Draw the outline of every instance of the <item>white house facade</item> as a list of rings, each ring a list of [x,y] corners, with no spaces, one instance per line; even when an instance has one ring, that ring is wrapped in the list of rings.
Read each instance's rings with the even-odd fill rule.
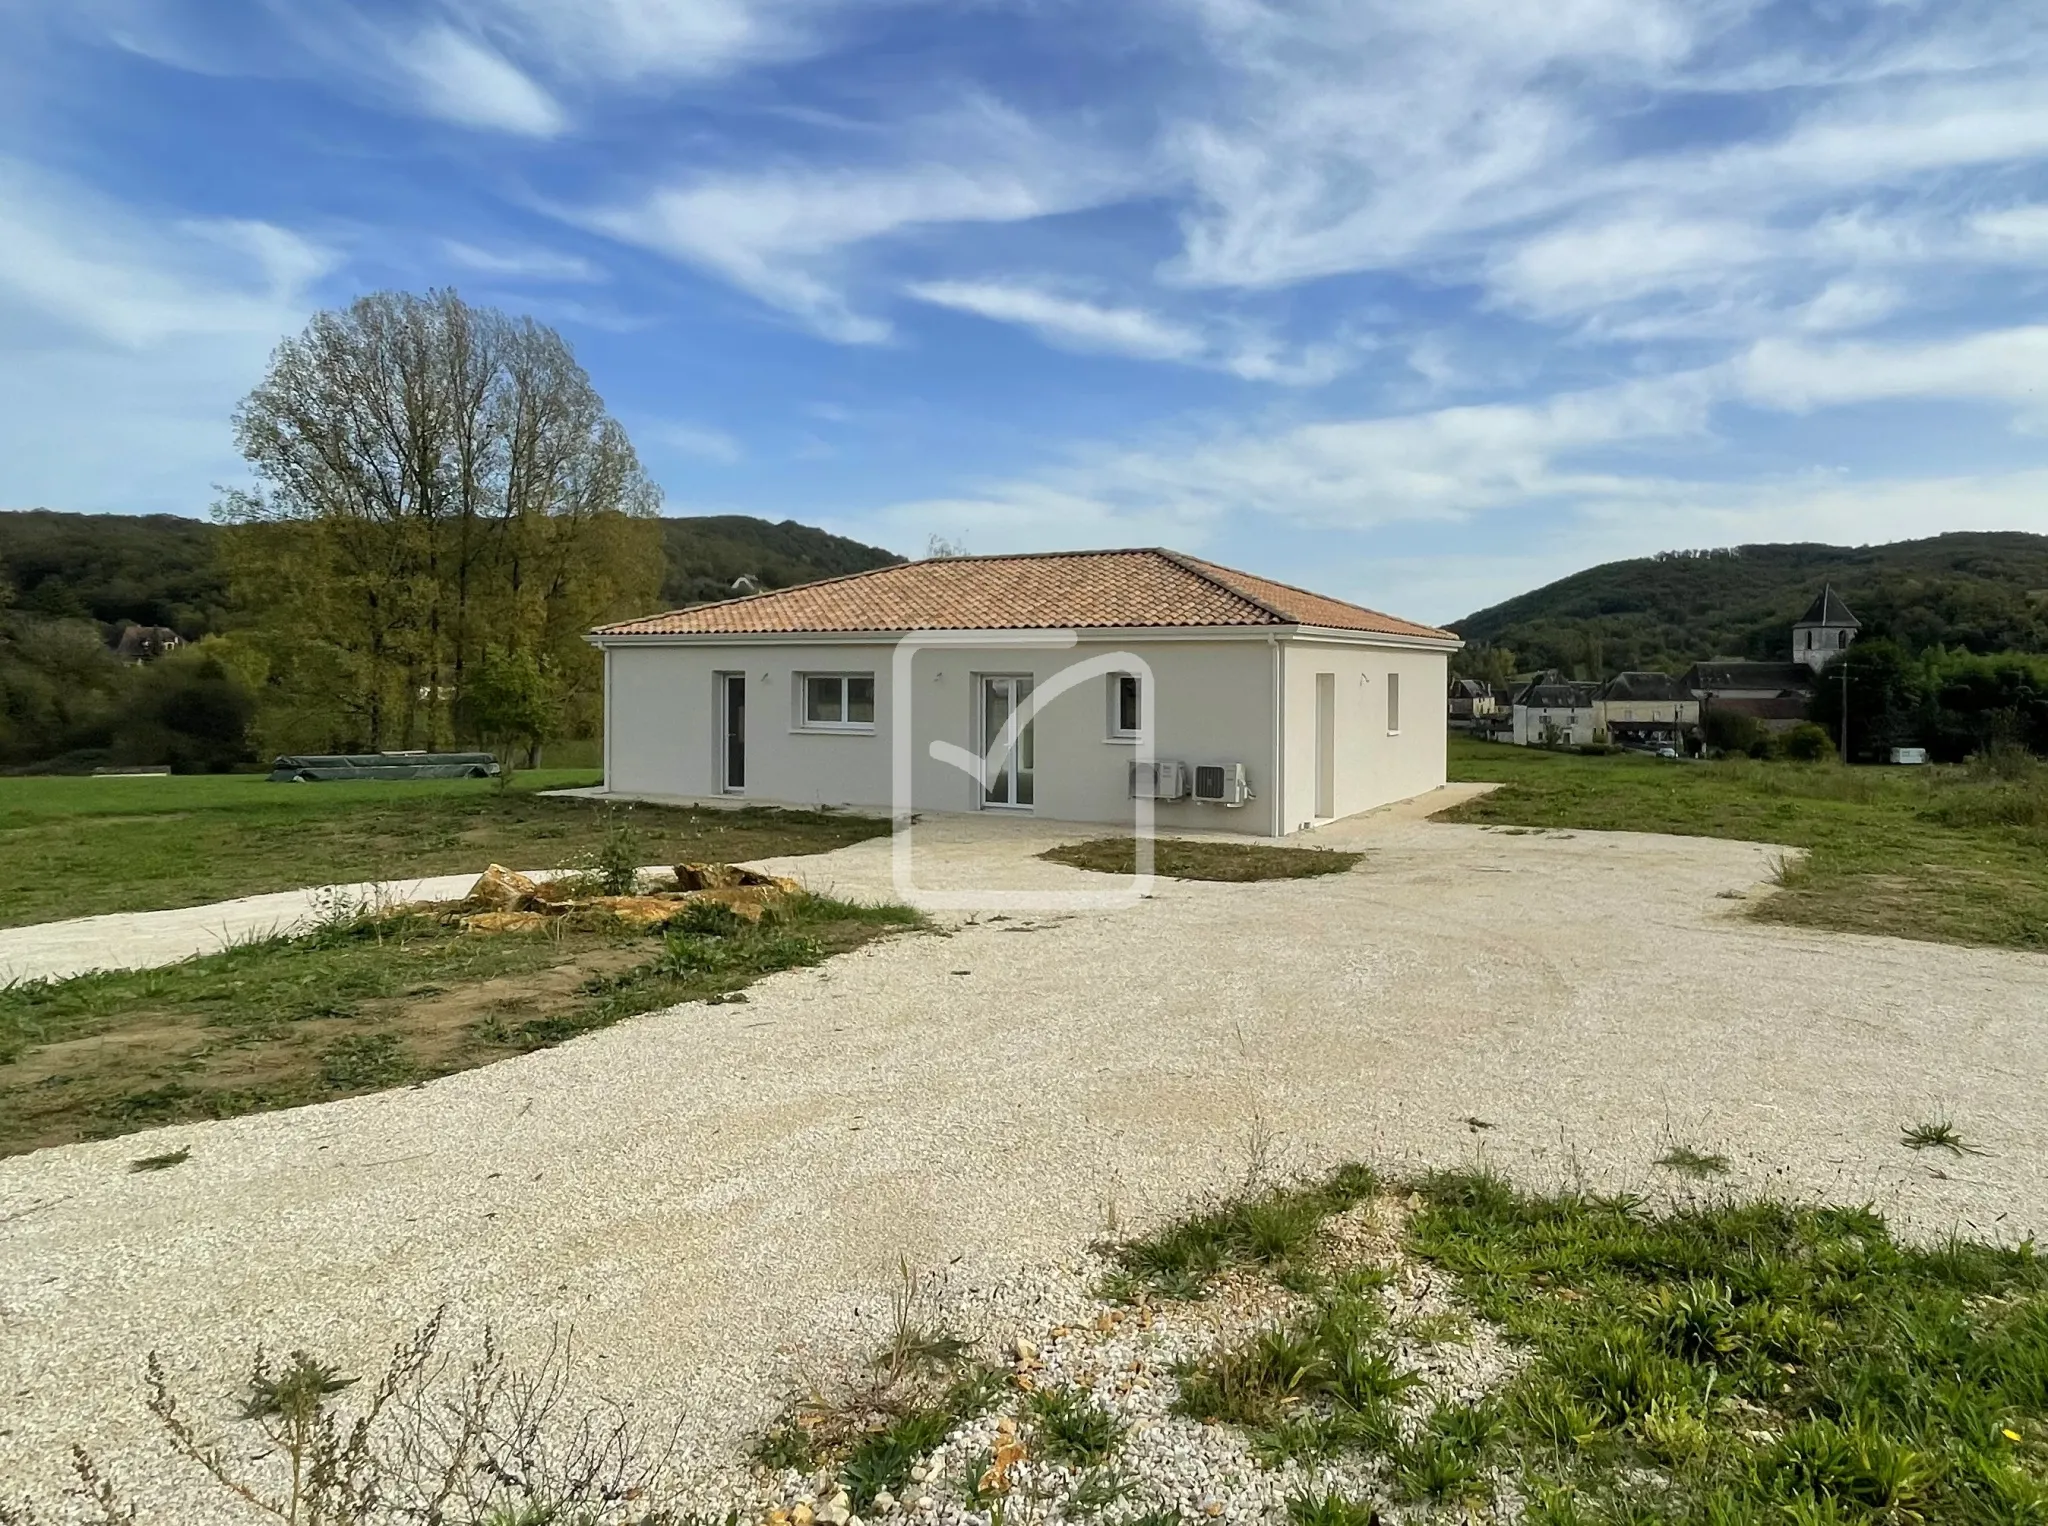
[[[935,559],[604,627],[590,638],[605,653],[605,789],[614,796],[666,800],[722,797],[782,805],[1028,814],[1064,821],[1130,825],[1139,792],[1152,799],[1159,829],[1219,829],[1274,836],[1425,792],[1445,783],[1445,732],[1439,708],[1456,636],[1165,551]]]

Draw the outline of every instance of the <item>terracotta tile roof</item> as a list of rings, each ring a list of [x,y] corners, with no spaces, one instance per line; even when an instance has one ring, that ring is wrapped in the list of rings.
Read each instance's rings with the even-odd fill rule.
[[[1311,625],[1353,631],[1457,641],[1453,634],[1161,549],[946,558],[902,564],[599,627],[595,636],[842,633],[940,630]]]

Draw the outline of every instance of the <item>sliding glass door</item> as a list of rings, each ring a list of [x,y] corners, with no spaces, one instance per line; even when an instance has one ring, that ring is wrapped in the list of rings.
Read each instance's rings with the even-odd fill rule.
[[[1033,757],[1033,726],[1026,721],[1009,746],[990,763],[990,751],[998,745],[1012,719],[1024,705],[1032,691],[1033,679],[1028,676],[985,676],[980,679],[981,694],[979,751],[983,759],[982,801],[985,808],[1028,808],[1034,804]]]

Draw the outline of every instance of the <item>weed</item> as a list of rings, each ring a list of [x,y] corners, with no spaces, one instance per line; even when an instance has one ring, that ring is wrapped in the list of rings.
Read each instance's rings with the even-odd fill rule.
[[[1955,1155],[1983,1153],[1965,1142],[1951,1122],[1944,1120],[1915,1123],[1902,1130],[1901,1143],[1910,1149],[1921,1150],[1936,1148],[1944,1149]]]
[[[942,1409],[920,1409],[901,1416],[857,1443],[840,1468],[840,1478],[857,1510],[870,1510],[878,1493],[900,1493],[909,1485],[911,1472],[920,1459],[940,1445],[955,1425],[955,1417]]]
[[[1727,1174],[1730,1162],[1726,1156],[1718,1153],[1702,1153],[1685,1146],[1673,1146],[1655,1163],[1683,1176],[1699,1179]]]
[[[1380,1515],[1371,1504],[1352,1500],[1331,1490],[1320,1494],[1300,1493],[1290,1496],[1285,1503],[1289,1526],[1378,1526]]]
[[[749,1453],[753,1460],[770,1469],[808,1472],[816,1468],[818,1460],[811,1436],[803,1427],[790,1420],[785,1420],[770,1428],[756,1443]]]
[[[154,1172],[171,1168],[189,1161],[191,1152],[188,1146],[176,1150],[140,1158],[131,1162],[128,1169],[132,1173]]]
[[[534,1523],[562,1526],[613,1520],[620,1501],[637,1501],[635,1519],[656,1519],[662,1498],[672,1492],[675,1431],[647,1431],[624,1406],[575,1411],[565,1401],[571,1386],[569,1338],[559,1333],[534,1368],[511,1367],[488,1327],[474,1356],[464,1363],[440,1352],[440,1313],[393,1350],[383,1370],[346,1413],[334,1401],[355,1382],[304,1351],[280,1367],[256,1353],[239,1424],[249,1429],[224,1438],[204,1434],[155,1351],[146,1361],[146,1403],[179,1463],[212,1480],[225,1496],[289,1526],[364,1526],[387,1521],[469,1521],[481,1526]],[[80,1490],[101,1526],[131,1526],[138,1518],[110,1475],[83,1449],[73,1451]],[[0,1522],[35,1520],[0,1505]]]
[[[1095,1467],[1081,1474],[1068,1492],[1064,1506],[1069,1514],[1093,1515],[1120,1503],[1136,1492],[1137,1482],[1132,1476],[1115,1467]]]
[[[1121,1444],[1128,1428],[1113,1411],[1097,1403],[1086,1391],[1075,1387],[1040,1388],[1027,1395],[1024,1408],[1029,1420],[1035,1455],[1075,1468],[1094,1468],[1106,1463]]]

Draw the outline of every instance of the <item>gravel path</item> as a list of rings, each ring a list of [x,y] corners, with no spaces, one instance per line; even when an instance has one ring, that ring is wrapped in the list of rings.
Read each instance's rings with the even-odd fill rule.
[[[338,911],[353,907],[454,899],[465,895],[478,874],[468,873],[405,880],[334,885],[264,894],[190,907],[151,912],[108,914],[0,930],[0,983],[23,979],[61,979],[98,970],[151,968],[218,951],[237,943],[299,931]],[[529,871],[532,877],[544,879],[556,871]]]
[[[0,1160],[0,1478],[53,1488],[73,1438],[175,1496],[138,1399],[141,1354],[157,1346],[180,1383],[225,1396],[258,1340],[373,1369],[384,1346],[445,1302],[461,1329],[491,1318],[519,1348],[572,1321],[596,1387],[675,1404],[707,1469],[775,1409],[793,1375],[871,1336],[902,1256],[1018,1320],[1114,1213],[1127,1224],[1174,1214],[1264,1157],[1278,1168],[1362,1157],[1390,1164],[1493,1162],[1532,1185],[1656,1186],[1655,1158],[1674,1142],[1731,1156],[1736,1187],[1871,1200],[1913,1229],[2015,1237],[2048,1231],[2048,1178],[2037,1166],[2048,1123],[2048,962],[2037,956],[1813,933],[1745,923],[1728,892],[1756,893],[1773,851],[1757,845],[1648,836],[1505,832],[1413,822],[1396,812],[1325,835],[1370,855],[1342,877],[1241,886],[1164,883],[1154,898],[1117,913],[958,920],[947,936],[906,936],[755,986],[747,1004],[684,1007],[418,1088]],[[1072,887],[1096,878],[1031,859],[1045,828],[935,824],[925,865],[934,875]],[[814,884],[851,891],[888,885],[888,841],[877,839],[799,865]],[[1899,1146],[1900,1124],[1942,1112],[1985,1154],[1929,1158]],[[188,1164],[130,1175],[131,1159],[185,1146]],[[207,1519],[189,1498],[164,1518]]]

